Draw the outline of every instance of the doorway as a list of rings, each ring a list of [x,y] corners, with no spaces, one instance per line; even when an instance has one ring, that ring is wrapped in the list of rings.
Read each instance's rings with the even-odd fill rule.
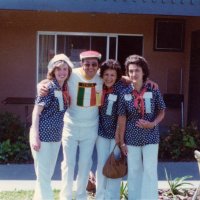
[[[188,112],[188,121],[189,123],[193,121],[197,122],[198,127],[200,127],[200,83],[200,77],[199,79],[200,73],[200,30],[192,32],[191,44],[191,48],[190,67],[189,86],[189,93]]]

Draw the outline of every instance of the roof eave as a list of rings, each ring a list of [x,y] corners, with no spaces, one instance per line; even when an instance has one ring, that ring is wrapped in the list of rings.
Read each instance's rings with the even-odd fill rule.
[[[49,0],[6,0],[7,1],[0,0],[0,9],[9,10],[24,10],[39,11],[62,12],[90,13],[110,13],[117,14],[115,13],[122,14],[150,14],[165,15],[188,16],[200,16],[200,1],[196,0],[139,0],[141,1],[135,0],[87,0],[88,1],[82,0],[61,0],[57,1]]]

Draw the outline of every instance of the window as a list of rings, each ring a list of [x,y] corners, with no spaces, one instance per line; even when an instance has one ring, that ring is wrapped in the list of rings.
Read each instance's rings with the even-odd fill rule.
[[[125,58],[132,53],[142,54],[143,41],[143,37],[140,35],[134,36],[136,35],[123,35],[109,34],[87,33],[62,33],[42,32],[38,32],[37,49],[37,70],[38,74],[37,77],[37,81],[41,81],[42,79],[46,78],[47,70],[47,66],[49,61],[55,54],[62,53],[66,54],[70,58],[76,68],[80,66],[79,54],[83,51],[91,49],[101,52],[102,56],[102,61],[110,58],[119,60],[123,66],[124,58]],[[117,54],[120,52],[120,55]]]
[[[180,19],[168,19],[165,18],[161,19],[155,19],[155,23],[154,42],[154,50],[159,51],[176,51],[176,52],[185,50],[184,49],[184,39],[185,25],[185,21]]]

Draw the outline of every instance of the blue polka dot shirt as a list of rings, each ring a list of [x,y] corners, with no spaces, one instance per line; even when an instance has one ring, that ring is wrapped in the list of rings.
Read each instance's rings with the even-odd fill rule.
[[[159,143],[159,129],[158,125],[155,127],[151,129],[143,129],[136,126],[136,122],[140,119],[142,119],[142,116],[134,106],[133,88],[130,88],[128,92],[120,97],[119,102],[119,107],[118,114],[124,116],[125,114],[127,118],[126,127],[124,138],[125,144],[130,145],[139,146],[143,146],[149,144],[155,144]],[[156,117],[158,112],[166,108],[164,101],[159,90],[152,90],[149,86],[145,86],[147,87],[147,92],[151,92],[152,93],[152,97],[150,101],[151,112],[149,113],[144,113],[144,115],[143,119],[152,122]]]
[[[40,105],[45,107],[41,113],[39,120],[39,136],[41,141],[44,142],[59,142],[61,139],[62,132],[63,126],[63,120],[64,114],[68,106],[64,105],[64,109],[60,111],[58,98],[56,97],[54,92],[57,91],[62,91],[56,79],[54,79],[49,85],[49,91],[48,95],[43,97],[37,96],[35,102],[35,104]]]
[[[119,96],[121,93],[121,92],[125,90],[126,86],[120,81],[119,81],[113,85],[113,91],[111,94],[115,96],[112,96],[115,98],[116,96],[116,101],[113,102],[112,108],[112,112],[109,114],[107,114],[107,112],[109,101],[109,96],[110,94],[106,94],[105,97],[104,103],[99,109],[99,124],[98,135],[108,139],[114,139],[117,125],[118,113],[117,115],[118,107],[118,102]]]

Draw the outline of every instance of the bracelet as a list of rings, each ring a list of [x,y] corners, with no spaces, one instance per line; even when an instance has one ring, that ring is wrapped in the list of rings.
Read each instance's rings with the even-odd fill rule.
[[[154,123],[154,127],[158,126],[157,125],[157,121],[155,119]]]
[[[123,147],[127,145],[124,143],[120,146]]]

